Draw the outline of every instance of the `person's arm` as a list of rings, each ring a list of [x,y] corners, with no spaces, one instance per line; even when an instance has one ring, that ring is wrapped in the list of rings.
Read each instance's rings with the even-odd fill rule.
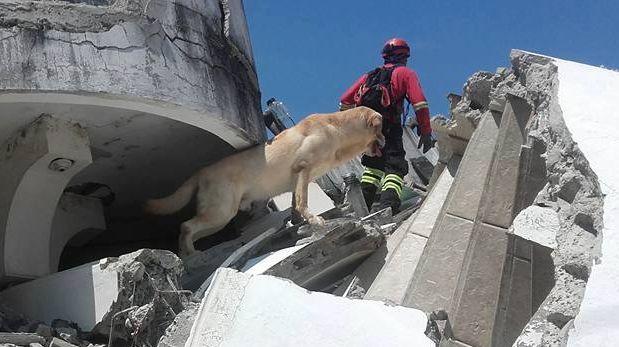
[[[347,89],[342,95],[340,99],[340,104],[339,108],[341,111],[356,107],[354,98],[361,85],[366,81],[367,75],[362,75],[358,80],[354,82],[354,84]]]
[[[412,70],[405,68],[406,72],[404,76],[406,84],[406,96],[414,109],[417,120],[420,135],[429,135],[432,131],[430,123],[430,115],[429,106],[420,83],[417,74]]]

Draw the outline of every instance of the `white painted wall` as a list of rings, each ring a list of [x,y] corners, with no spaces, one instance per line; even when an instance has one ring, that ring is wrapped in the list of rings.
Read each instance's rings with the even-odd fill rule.
[[[575,327],[570,333],[568,346],[615,346],[619,340],[619,321],[616,316],[619,305],[619,170],[616,163],[619,155],[619,72],[562,60],[556,60],[559,74],[559,100],[565,121],[575,141],[588,160],[591,167],[598,177],[602,191],[605,195],[603,220],[604,224],[601,262],[593,267],[586,289],[585,296],[578,315],[575,320]]]
[[[76,322],[81,329],[88,331],[92,329],[96,323],[100,321],[118,296],[118,272],[101,270],[98,261],[74,268],[9,288],[0,293],[0,302],[5,305],[24,315],[33,321],[40,320],[50,324],[53,319],[63,319]]]
[[[427,322],[426,314],[418,310],[400,306],[389,306],[379,301],[352,300],[328,294],[308,291],[289,281],[271,276],[257,275],[251,276],[231,269],[223,268],[218,270],[203,300],[189,338],[186,343],[185,347],[226,346],[293,346],[298,347],[311,346],[400,347],[404,346],[429,347],[435,345],[424,333]]]

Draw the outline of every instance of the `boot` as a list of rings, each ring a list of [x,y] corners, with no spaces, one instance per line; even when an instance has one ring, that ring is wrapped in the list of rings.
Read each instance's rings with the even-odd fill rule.
[[[361,182],[361,188],[364,198],[365,201],[368,208],[368,211],[371,210],[372,205],[374,202],[376,195],[377,189],[378,189],[375,185],[363,182],[362,184]]]
[[[400,210],[401,201],[397,193],[394,189],[387,189],[381,192],[379,201],[373,205],[371,209],[371,213],[377,212],[388,207],[391,207],[392,215],[396,215]]]

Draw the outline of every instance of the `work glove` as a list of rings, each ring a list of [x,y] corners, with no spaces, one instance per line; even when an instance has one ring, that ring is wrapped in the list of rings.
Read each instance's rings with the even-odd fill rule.
[[[432,148],[434,147],[435,142],[432,138],[431,133],[427,133],[429,134],[424,134],[420,135],[420,137],[417,148],[420,149],[424,146],[422,151],[424,154]]]

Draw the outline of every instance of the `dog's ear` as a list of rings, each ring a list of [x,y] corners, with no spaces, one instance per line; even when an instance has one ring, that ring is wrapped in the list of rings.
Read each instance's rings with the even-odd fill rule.
[[[377,127],[381,127],[382,125],[382,115],[376,112],[373,112],[369,114],[368,113],[367,120],[368,127],[372,128]]]

